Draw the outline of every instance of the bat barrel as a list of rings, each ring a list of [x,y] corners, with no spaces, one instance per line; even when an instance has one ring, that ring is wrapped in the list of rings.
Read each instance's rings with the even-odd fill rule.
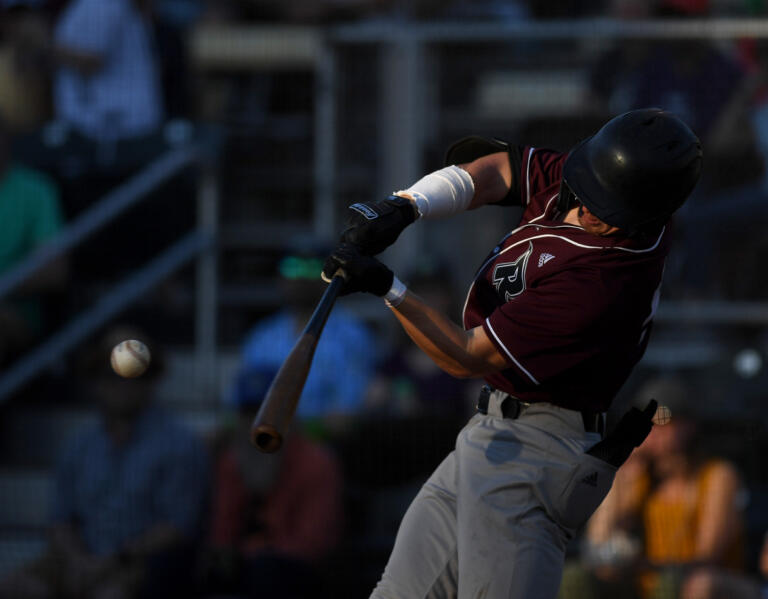
[[[267,392],[260,409],[251,426],[250,433],[250,442],[262,452],[271,453],[278,451],[282,445],[284,435],[289,426],[308,375],[318,340],[336,298],[341,290],[344,281],[341,275],[336,275],[327,288],[302,334],[281,367]]]

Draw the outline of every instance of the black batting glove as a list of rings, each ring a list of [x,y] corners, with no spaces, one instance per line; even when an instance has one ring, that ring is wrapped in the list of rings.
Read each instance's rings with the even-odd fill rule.
[[[634,407],[624,414],[612,432],[586,452],[617,467],[621,466],[628,458],[632,451],[644,441],[652,429],[653,424],[652,420],[657,408],[657,401],[652,399],[643,411]]]
[[[344,230],[341,235],[341,243],[357,246],[363,254],[372,255],[378,254],[394,243],[402,231],[410,224],[415,221],[418,215],[415,204],[406,198],[394,195],[382,200],[354,204],[348,207],[348,215]]]
[[[330,281],[338,269],[342,269],[345,276],[345,282],[339,295],[346,295],[356,292],[367,292],[379,296],[383,296],[388,292],[392,285],[394,274],[387,266],[370,256],[361,253],[358,248],[347,244],[340,244],[325,261],[322,276],[323,280]]]

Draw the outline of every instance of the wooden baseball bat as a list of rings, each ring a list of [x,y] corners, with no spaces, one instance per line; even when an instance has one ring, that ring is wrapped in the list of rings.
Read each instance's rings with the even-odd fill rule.
[[[344,282],[344,277],[338,270],[320,300],[300,337],[282,365],[266,394],[265,398],[250,428],[250,439],[252,444],[264,453],[274,453],[281,447],[284,434],[293,416],[309,372],[318,341],[331,310]]]

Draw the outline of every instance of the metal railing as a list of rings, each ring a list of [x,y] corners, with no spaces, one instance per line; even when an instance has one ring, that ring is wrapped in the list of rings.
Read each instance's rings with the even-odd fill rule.
[[[195,348],[200,368],[196,369],[200,376],[207,372],[211,379],[199,381],[201,392],[207,390],[214,375],[216,335],[216,260],[214,252],[217,228],[218,198],[215,176],[208,162],[210,151],[203,144],[192,144],[168,152],[127,181],[116,188],[68,224],[58,235],[35,251],[0,278],[0,299],[10,293],[43,267],[82,243],[109,224],[131,207],[138,205],[153,191],[186,168],[198,164],[202,169],[197,189],[197,227],[147,264],[121,281],[99,299],[96,304],[75,317],[37,347],[11,365],[0,377],[0,403],[85,339],[110,319],[141,297],[148,290],[192,259],[198,256],[195,325]]]

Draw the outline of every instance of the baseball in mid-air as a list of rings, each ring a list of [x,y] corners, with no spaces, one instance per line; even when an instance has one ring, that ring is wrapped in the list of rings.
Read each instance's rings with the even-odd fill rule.
[[[136,378],[145,372],[150,363],[150,352],[146,345],[140,341],[136,340],[125,340],[116,345],[112,350],[110,359],[113,370],[119,375],[126,378]]]
[[[654,424],[659,425],[664,425],[670,422],[672,416],[670,408],[664,405],[659,405],[652,419]]]

